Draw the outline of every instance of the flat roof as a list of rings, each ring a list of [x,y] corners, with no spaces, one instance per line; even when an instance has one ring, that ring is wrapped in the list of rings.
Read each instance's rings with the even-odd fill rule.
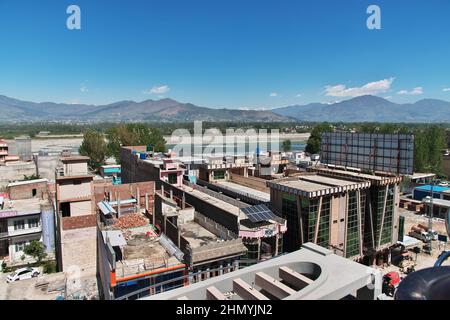
[[[220,209],[225,210],[232,214],[236,216],[243,216],[239,207],[209,195],[208,194],[196,189],[194,189],[185,185],[178,187],[178,188],[189,194],[198,198],[201,200],[217,207]]]
[[[189,243],[192,248],[194,248],[209,244],[210,243],[219,241],[219,237],[209,231],[202,226],[197,223],[193,221],[190,221],[181,225],[180,224],[181,234]]]
[[[414,173],[411,175],[405,175],[408,177],[414,180],[417,179],[432,177],[436,176],[436,174],[432,173]]]
[[[370,182],[366,181],[354,181],[343,179],[333,178],[328,176],[324,176],[316,173],[308,174],[287,178],[283,178],[276,180],[268,181],[267,185],[272,188],[282,191],[311,198],[335,193],[360,189],[366,188],[370,187]]]
[[[144,273],[151,270],[183,264],[173,255],[169,254],[157,237],[152,226],[148,225],[147,226],[125,229],[120,230],[126,243],[121,246],[122,256],[122,260],[116,262],[116,274],[118,278]],[[108,231],[108,233],[115,230],[103,230],[102,232]]]
[[[242,269],[211,278],[188,286],[175,289],[162,293],[142,298],[142,300],[174,300],[178,299],[201,300],[207,300],[212,291],[217,297],[228,300],[247,300],[249,295],[256,299],[275,299],[267,294],[278,295],[277,299],[296,300],[336,300],[343,299],[350,295],[354,295],[359,288],[367,288],[367,284],[375,283],[375,289],[371,296],[362,297],[368,299],[375,299],[381,292],[382,275],[380,271],[337,255],[331,251],[311,243],[305,243],[300,250],[273,258]],[[260,281],[262,276],[266,281]]]
[[[449,191],[450,189],[450,187],[446,187],[435,185],[434,186],[430,185],[422,185],[424,186],[419,186],[414,188],[414,190],[427,191],[431,192],[432,186],[433,188],[433,192],[440,192]]]
[[[376,172],[373,174],[369,174],[361,172],[325,167],[318,167],[311,170],[317,172],[321,172],[328,173],[332,175],[343,177],[351,177],[364,180],[368,180],[382,184],[383,183],[396,183],[401,181],[403,177],[394,175],[386,173]]]
[[[73,161],[77,161],[86,160],[86,161],[90,160],[90,158],[86,156],[71,156],[63,157],[65,156],[59,158],[62,162]]]
[[[433,205],[436,205],[441,207],[450,208],[450,202],[449,200],[445,200],[436,198],[433,198]],[[431,203],[430,198],[424,198],[422,202],[426,204],[430,204]]]
[[[265,201],[270,201],[270,193],[265,192],[258,190],[242,185],[235,183],[231,181],[218,181],[217,183],[229,189],[231,189],[239,193],[241,193],[253,195]]]
[[[121,166],[122,165],[117,165],[111,164],[109,165],[102,165],[101,168],[120,168]]]
[[[111,246],[125,246],[127,243],[125,239],[124,238],[122,231],[118,230],[109,230],[105,231],[102,231],[103,237],[103,238],[111,244]]]
[[[5,201],[3,210],[0,210],[0,217],[4,218],[5,217],[10,217],[26,215],[37,214],[41,213],[41,204],[50,204],[48,200],[41,200],[38,198],[29,198],[31,199],[12,200],[12,208],[9,208],[9,201]]]
[[[8,184],[7,187],[10,187],[24,185],[37,183],[48,182],[48,180],[46,179],[33,179],[35,180],[30,180],[14,182]]]

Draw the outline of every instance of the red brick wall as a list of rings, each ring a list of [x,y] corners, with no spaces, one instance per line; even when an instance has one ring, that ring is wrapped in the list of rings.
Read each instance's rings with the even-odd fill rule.
[[[34,189],[36,189],[36,196],[34,197],[41,199],[45,199],[49,196],[47,194],[48,190],[47,186],[47,182],[38,182],[36,183],[32,183],[23,185],[13,186],[12,186],[7,189],[11,199],[14,200],[26,199],[33,198],[32,191]]]
[[[147,193],[149,196],[149,201],[151,201],[155,187],[155,181],[149,181],[147,182],[142,182],[129,184],[115,185],[94,185],[95,204],[105,199],[105,195],[108,195],[110,191],[112,196],[111,201],[116,201],[116,191],[118,196],[121,200],[128,199],[133,197],[137,197],[137,190],[139,187],[140,199],[140,204],[141,208],[145,208],[145,194]]]
[[[96,225],[96,215],[83,215],[85,216],[69,217],[63,217],[62,220],[62,226],[63,230],[81,229],[82,228],[92,227]]]

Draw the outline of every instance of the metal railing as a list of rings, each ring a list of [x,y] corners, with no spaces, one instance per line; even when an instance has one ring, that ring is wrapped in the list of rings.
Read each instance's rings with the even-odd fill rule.
[[[234,271],[240,267],[235,268],[233,265],[220,268],[216,268],[204,271],[189,274],[181,276],[154,284],[127,294],[114,299],[117,300],[129,300],[130,298],[137,299],[143,297],[152,295],[164,292],[164,286],[175,282],[182,281],[182,283],[177,285],[171,286],[169,290],[172,290],[180,287],[184,287],[187,279],[190,285],[213,277],[215,276],[208,276],[203,279],[203,275],[212,273],[213,272],[220,272],[221,269],[223,273],[228,273]],[[158,293],[158,288],[160,289]]]

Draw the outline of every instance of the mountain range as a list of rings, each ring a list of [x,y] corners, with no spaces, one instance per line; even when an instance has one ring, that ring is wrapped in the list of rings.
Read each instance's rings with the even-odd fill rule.
[[[317,122],[321,121],[336,122],[420,122],[428,123],[437,122],[450,122],[450,102],[434,99],[426,99],[420,100],[414,103],[398,104],[377,96],[366,95],[357,97],[347,100],[330,104],[318,103],[313,103],[305,105],[297,105],[279,108],[271,110],[276,114],[294,118],[298,120]]]
[[[218,109],[200,107],[190,103],[182,103],[171,99],[151,100],[146,100],[141,102],[129,101],[121,101],[105,105],[70,104],[47,102],[37,103],[15,99],[0,95],[0,121],[86,121],[90,122],[109,121],[113,122],[118,121],[155,121],[162,122],[193,121],[197,120],[208,121],[220,121],[253,122],[292,121],[292,118],[276,114],[270,111],[248,110]]]
[[[347,100],[330,104],[322,103],[312,103],[305,105],[294,105],[265,111],[255,110],[217,109],[197,106],[190,103],[182,103],[169,98],[158,100],[146,100],[141,102],[129,101],[121,101],[105,105],[70,104],[47,102],[38,103],[19,100],[0,95],[0,121],[71,121],[92,122],[109,121],[113,122],[122,121],[177,122],[201,120],[206,121],[255,122],[286,122],[295,120],[317,122],[321,121],[336,122],[450,122],[450,102],[434,99],[424,99],[413,103],[399,104],[380,97],[368,95],[357,97]]]

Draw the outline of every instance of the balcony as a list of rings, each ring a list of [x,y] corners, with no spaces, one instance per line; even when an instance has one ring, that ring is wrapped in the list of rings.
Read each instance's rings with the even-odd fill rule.
[[[13,230],[7,232],[7,237],[12,237],[25,235],[37,233],[42,232],[42,226],[37,226],[39,227],[21,229]],[[0,236],[1,238],[1,234]]]

